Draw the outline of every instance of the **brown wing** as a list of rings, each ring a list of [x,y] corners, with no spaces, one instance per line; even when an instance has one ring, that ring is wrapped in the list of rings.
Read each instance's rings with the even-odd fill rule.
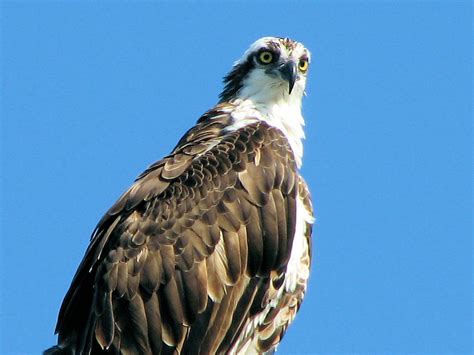
[[[288,268],[286,271],[285,278],[280,278],[283,284],[281,288],[273,282],[268,289],[267,294],[272,301],[262,313],[248,318],[245,325],[250,331],[246,331],[241,334],[233,349],[237,353],[249,353],[257,351],[260,353],[264,353],[271,349],[275,349],[282,339],[289,325],[294,319],[302,303],[306,290],[311,264],[311,238],[313,218],[313,211],[310,194],[308,188],[304,180],[300,175],[298,183],[298,198],[300,202],[297,208],[302,208],[306,211],[303,217],[303,227],[301,231],[296,228],[296,233],[302,233],[302,238],[298,239],[296,235],[293,243],[293,247],[297,247],[295,243],[300,243],[301,256],[297,254],[296,262],[297,268],[297,274],[288,276]],[[290,281],[293,277],[294,281]]]
[[[56,330],[59,334],[59,347],[77,353],[95,353],[107,348],[110,352],[152,354],[179,352],[204,354],[228,351],[246,319],[258,313],[265,307],[269,287],[281,287],[281,279],[288,260],[295,228],[296,202],[298,183],[295,162],[286,140],[279,131],[263,123],[252,124],[234,132],[225,132],[229,117],[218,109],[206,115],[182,140],[172,154],[151,166],[117,202],[100,221],[88,249],[62,305]]]

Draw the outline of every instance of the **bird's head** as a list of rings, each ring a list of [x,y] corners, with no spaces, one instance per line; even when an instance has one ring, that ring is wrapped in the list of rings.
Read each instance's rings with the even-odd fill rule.
[[[229,74],[225,76],[224,81],[225,86],[223,91],[220,95],[221,102],[238,98],[243,99],[249,98],[263,102],[292,96],[300,101],[303,96],[310,59],[310,52],[300,43],[287,38],[271,37],[265,37],[255,41],[244,54],[234,65]]]

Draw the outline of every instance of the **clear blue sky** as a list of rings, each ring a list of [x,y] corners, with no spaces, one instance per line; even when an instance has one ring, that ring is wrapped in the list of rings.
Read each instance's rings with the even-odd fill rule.
[[[221,78],[252,41],[264,35],[288,36],[303,42],[314,53],[304,109],[307,124],[303,172],[312,190],[317,219],[313,234],[314,260],[308,293],[301,310],[280,347],[280,353],[467,353],[472,351],[472,136],[471,3],[458,1],[370,1],[182,3],[126,2],[50,2],[2,1],[1,114],[2,179],[1,212],[1,353],[36,353],[55,342],[53,332],[59,306],[87,246],[90,235],[100,217],[145,167],[169,152],[184,132],[215,102],[222,87]]]

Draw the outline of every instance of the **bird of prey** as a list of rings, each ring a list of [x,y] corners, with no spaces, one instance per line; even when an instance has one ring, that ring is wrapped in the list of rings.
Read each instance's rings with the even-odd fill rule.
[[[273,353],[299,308],[304,296],[310,269],[313,214],[308,187],[299,172],[303,156],[304,121],[301,110],[311,53],[300,43],[287,38],[265,37],[253,43],[224,78],[224,88],[216,105],[201,116],[194,127],[187,131],[170,154],[148,167],[100,220],[93,234],[88,248],[61,306],[56,329],[58,344],[44,353],[49,354],[222,354],[254,354]]]

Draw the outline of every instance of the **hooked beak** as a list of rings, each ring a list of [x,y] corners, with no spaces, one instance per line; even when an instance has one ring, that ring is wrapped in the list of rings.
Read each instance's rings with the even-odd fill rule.
[[[278,68],[282,78],[288,82],[289,86],[289,94],[291,94],[293,88],[297,77],[297,70],[296,63],[292,61],[289,61]]]

